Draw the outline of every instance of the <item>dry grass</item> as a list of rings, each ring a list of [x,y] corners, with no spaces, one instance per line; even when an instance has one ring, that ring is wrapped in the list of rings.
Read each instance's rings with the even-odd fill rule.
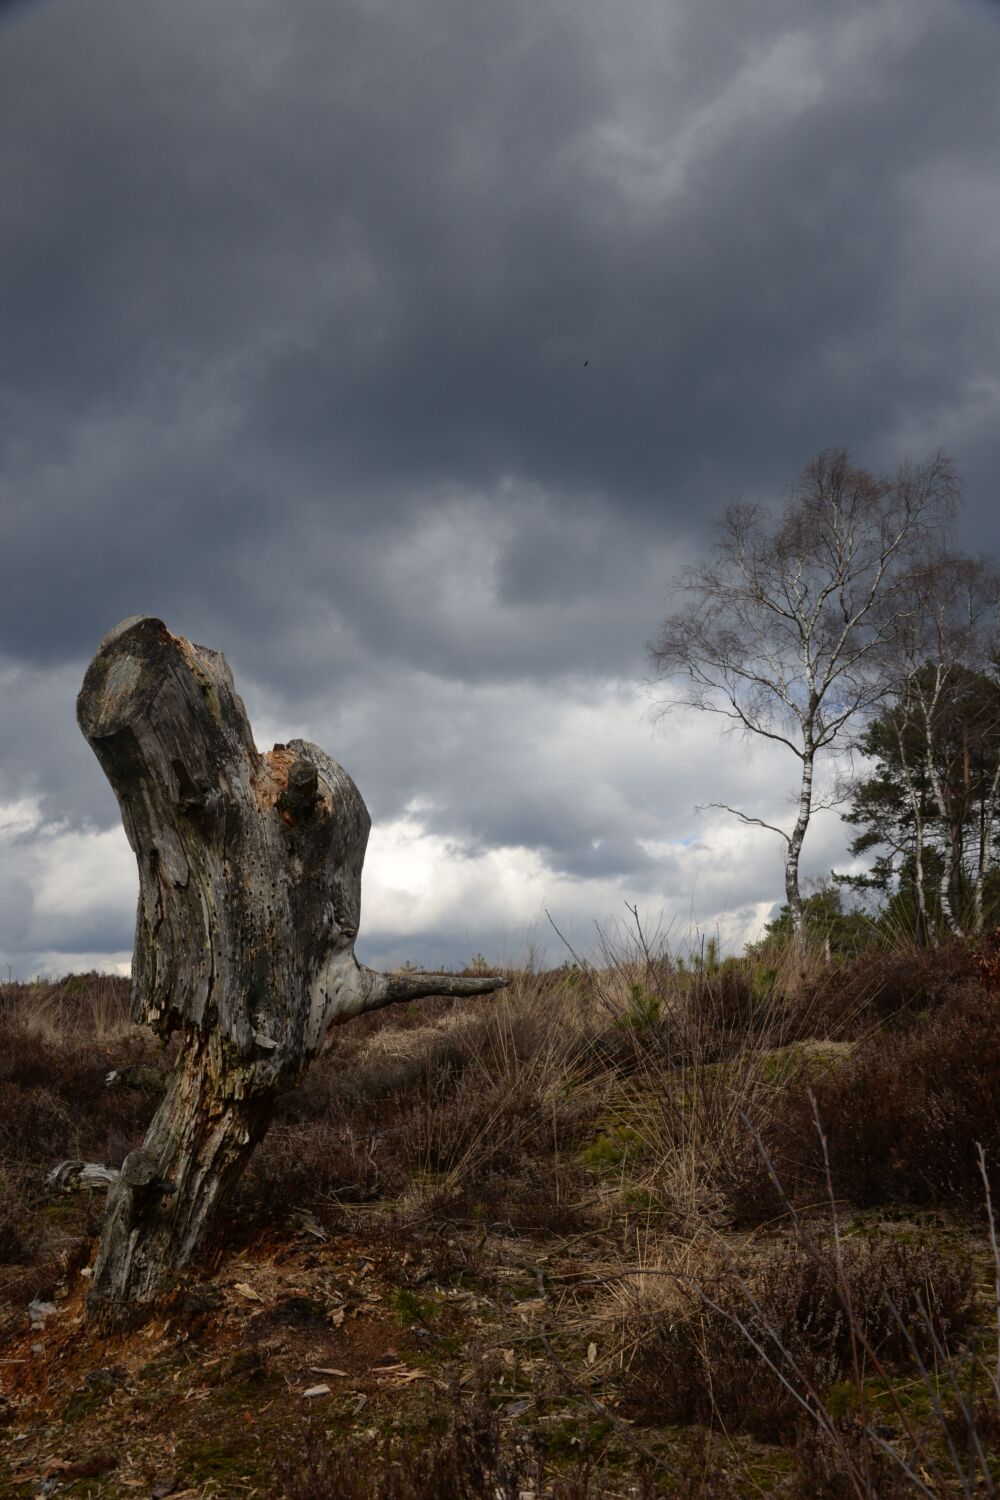
[[[771,1441],[794,1439],[804,1403],[852,1374],[857,1340],[862,1344],[862,1358],[904,1362],[916,1351],[923,1359],[932,1358],[936,1347],[950,1349],[975,1326],[978,1313],[972,1269],[967,1256],[897,1239],[849,1241],[840,1254],[832,1238],[819,1241],[816,1256],[797,1244],[729,1259],[710,1276],[704,1271],[687,1287],[694,1306],[683,1316],[634,1316],[625,1392],[632,1411],[649,1422],[722,1422],[728,1429],[742,1428]],[[760,1358],[757,1344],[769,1352],[780,1368],[775,1372]],[[930,1313],[926,1325],[919,1312],[923,1307]]]
[[[719,964],[700,953],[682,965],[634,931],[607,941],[597,960],[542,974],[517,973],[503,996],[462,1003],[441,999],[375,1014],[338,1030],[300,1088],[283,1101],[226,1222],[222,1264],[239,1287],[258,1274],[261,1304],[275,1306],[269,1358],[288,1386],[267,1390],[303,1442],[282,1466],[277,1445],[257,1456],[276,1496],[481,1494],[737,1496],[783,1487],[783,1496],[886,1497],[920,1492],[884,1446],[939,1464],[927,1494],[976,1494],[948,1455],[996,1438],[984,1352],[990,1318],[977,1140],[985,1144],[994,1195],[1000,1150],[1000,1036],[991,973],[965,955],[876,955],[831,971],[817,952]],[[129,1022],[124,982],[84,975],[55,984],[0,987],[0,1295],[8,1340],[22,1336],[26,1302],[68,1288],[96,1233],[100,1203],[52,1198],[44,1174],[64,1156],[117,1163],[139,1141],[154,1106],[155,1069],[171,1060]],[[391,1349],[438,1372],[435,1399],[396,1409],[401,1425],[370,1428],[360,1407],[339,1409],[335,1441],[304,1421],[294,1362],[316,1319],[282,1321],[281,1308],[320,1306],[358,1246],[378,1262],[382,1291],[314,1364],[362,1361],[378,1328]],[[233,1315],[195,1297],[184,1340],[232,1338]],[[295,1246],[303,1290],[290,1297],[267,1288]],[[154,1081],[148,1088],[105,1088],[107,1072],[128,1067]],[[949,1379],[980,1379],[968,1413]]]
[[[416,1024],[411,1014],[398,1029],[389,1022],[360,1034],[350,1027],[335,1035],[322,1064],[314,1068],[301,1089],[287,1099],[253,1163],[242,1194],[244,1207],[274,1217],[303,1206],[334,1223],[346,1204],[376,1200],[394,1203],[409,1217],[418,1217],[432,1204],[460,1217],[505,1217],[529,1229],[536,1218],[568,1217],[582,1176],[573,1151],[596,1111],[603,1083],[588,1079],[590,1032],[566,987],[552,987],[543,1009],[523,979],[493,1002],[437,1003],[438,1013]]]
[[[69,975],[54,981],[9,982],[0,984],[0,1023],[4,1030],[62,1046],[70,1039],[101,1044],[112,1043],[137,1032],[131,1021],[131,986],[128,978],[96,973]]]

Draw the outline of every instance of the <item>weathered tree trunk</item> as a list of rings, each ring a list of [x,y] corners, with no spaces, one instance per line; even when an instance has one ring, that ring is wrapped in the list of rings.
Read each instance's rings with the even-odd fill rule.
[[[108,634],[89,668],[78,701],[78,720],[115,792],[141,877],[133,968],[133,1017],[165,1037],[179,1030],[183,1042],[177,1066],[141,1149],[128,1156],[111,1188],[91,1285],[92,1306],[149,1301],[202,1252],[219,1212],[268,1126],[277,1097],[296,1084],[332,1025],[375,1007],[428,994],[477,995],[502,987],[503,978],[376,974],[357,963],[353,949],[360,918],[360,882],[371,819],[352,779],[319,747],[297,740],[259,755],[224,657],[170,633],[159,619],[137,616]]]

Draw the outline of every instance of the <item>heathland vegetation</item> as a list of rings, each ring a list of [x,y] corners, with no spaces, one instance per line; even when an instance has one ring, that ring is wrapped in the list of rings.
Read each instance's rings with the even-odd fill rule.
[[[60,1194],[46,1174],[62,1158],[116,1162],[140,1142],[173,1059],[128,1020],[127,982],[94,974],[0,989],[0,1258],[2,1493],[101,1496],[136,1494],[392,1497],[808,1496],[992,1495],[998,1478],[998,1265],[987,1205],[1000,1199],[1000,950],[995,940],[921,947],[868,929],[868,947],[850,957],[824,941],[822,904],[813,900],[814,930],[806,942],[777,932],[745,958],[719,961],[711,945],[680,958],[622,932],[595,963],[513,973],[500,996],[381,1010],[338,1029],[298,1090],[286,1095],[238,1190],[212,1256],[132,1325],[106,1330],[82,1312],[103,1194]]]

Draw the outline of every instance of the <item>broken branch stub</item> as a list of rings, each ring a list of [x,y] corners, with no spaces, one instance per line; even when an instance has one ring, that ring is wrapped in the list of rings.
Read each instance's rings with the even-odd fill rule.
[[[158,618],[136,616],[109,632],[88,669],[78,701],[78,720],[116,795],[140,877],[133,970],[133,1018],[164,1036],[182,1033],[182,1054],[143,1145],[112,1186],[90,1296],[96,1302],[148,1300],[203,1247],[214,1219],[266,1128],[277,1096],[296,1084],[333,1024],[386,1004],[432,994],[475,996],[503,986],[503,978],[375,974],[353,956],[360,917],[360,884],[370,821],[363,799],[348,774],[319,747],[298,739],[260,755],[224,656],[172,634]]]

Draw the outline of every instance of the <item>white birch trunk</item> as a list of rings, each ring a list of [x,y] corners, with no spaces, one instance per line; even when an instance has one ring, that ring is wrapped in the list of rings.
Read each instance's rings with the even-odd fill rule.
[[[939,883],[939,898],[943,917],[950,931],[956,936],[963,936],[961,926],[953,909],[951,898],[951,886],[954,869],[954,850],[951,835],[948,801],[935,758],[935,753],[932,720],[939,690],[937,688],[932,705],[922,704],[928,773],[935,802],[944,828],[942,873]]]
[[[802,756],[802,774],[796,821],[788,840],[785,865],[785,880],[786,898],[791,914],[793,932],[797,935],[803,930],[804,910],[799,884],[799,866],[802,844],[810,822],[814,769],[815,749],[808,742]]]
[[[991,853],[992,849],[993,831],[1000,794],[1000,757],[998,759],[985,803],[981,833],[977,874],[973,889],[973,930],[976,935],[982,934],[984,920],[983,899],[985,880],[992,865]]]
[[[928,914],[925,879],[924,858],[925,825],[921,795],[916,779],[907,759],[904,734],[897,724],[897,744],[909,794],[914,820],[914,874],[917,908],[917,939],[920,946],[926,946],[931,940],[932,932]]]

